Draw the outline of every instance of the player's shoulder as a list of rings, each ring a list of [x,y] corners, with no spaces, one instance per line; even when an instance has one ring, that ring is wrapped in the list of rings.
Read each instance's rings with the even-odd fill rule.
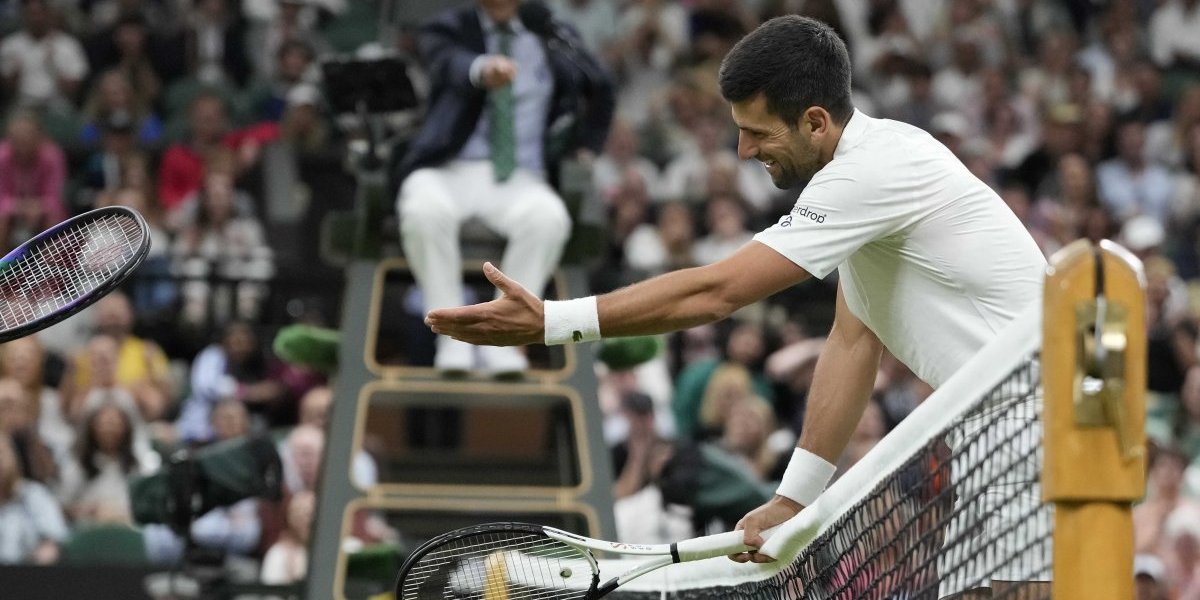
[[[927,142],[938,143],[921,130],[901,122],[871,117],[857,109],[844,127],[832,160],[814,178],[813,183],[841,181],[867,182],[885,180],[895,171],[905,169],[913,150]]]

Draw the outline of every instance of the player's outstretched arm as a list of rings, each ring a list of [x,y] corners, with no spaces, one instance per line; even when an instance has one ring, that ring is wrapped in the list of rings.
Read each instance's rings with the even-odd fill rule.
[[[605,337],[647,335],[670,332],[721,319],[743,306],[771,295],[807,278],[809,274],[786,257],[759,242],[750,242],[729,258],[710,265],[676,271],[640,282],[597,298],[600,332]],[[539,342],[544,340],[544,303],[489,263],[484,266],[484,274],[501,292],[500,297],[489,302],[469,306],[434,310],[426,316],[426,322],[435,332],[475,344],[498,345],[521,345]]]
[[[783,522],[796,514],[819,494],[833,473],[833,467],[847,444],[864,411],[874,385],[883,347],[876,335],[849,310],[839,284],[834,325],[818,359],[797,450],[780,485],[779,492],[773,499],[744,516],[735,528],[744,530],[746,543],[756,547],[761,546],[760,532]],[[743,553],[730,557],[736,561],[768,562],[772,557],[756,553]]]

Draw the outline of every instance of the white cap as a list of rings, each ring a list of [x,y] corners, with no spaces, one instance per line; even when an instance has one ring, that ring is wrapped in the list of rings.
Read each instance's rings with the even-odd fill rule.
[[[931,121],[930,127],[932,135],[950,134],[960,138],[967,138],[970,131],[970,125],[967,119],[961,113],[950,111],[936,114]]]
[[[289,106],[297,106],[302,105],[319,106],[321,97],[320,92],[314,85],[306,84],[299,84],[294,86],[288,91],[286,100]]]
[[[1161,582],[1165,580],[1166,568],[1162,560],[1156,555],[1144,554],[1137,554],[1134,559],[1134,576],[1146,575],[1157,581]]]
[[[1164,242],[1165,234],[1163,226],[1155,219],[1145,215],[1139,215],[1129,219],[1123,226],[1120,234],[1123,244],[1134,252],[1144,251],[1159,246]]]

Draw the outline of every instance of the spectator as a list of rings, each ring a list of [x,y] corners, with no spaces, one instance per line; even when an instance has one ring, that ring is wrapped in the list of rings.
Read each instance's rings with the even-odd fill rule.
[[[645,125],[651,113],[650,102],[670,80],[672,69],[685,52],[688,39],[688,14],[682,5],[664,0],[638,0],[625,5],[619,17],[618,30],[624,34],[617,46],[622,50],[614,69],[620,81],[619,103],[622,114],[636,126]]]
[[[277,361],[270,359],[260,347],[256,332],[248,322],[234,321],[224,327],[220,342],[206,347],[193,361],[190,375],[191,393],[184,403],[176,426],[181,440],[190,443],[205,443],[213,439],[211,410],[222,401],[229,398],[239,399],[263,426],[271,425],[270,417],[278,410],[282,410],[287,391],[286,387],[271,376],[281,368]]]
[[[292,86],[287,95],[286,105],[281,122],[281,139],[290,145],[300,155],[312,155],[329,150],[331,133],[322,113],[320,91],[314,86],[306,84]]]
[[[309,491],[303,491],[293,495],[287,503],[286,520],[286,529],[278,541],[271,545],[263,559],[261,579],[264,584],[273,585],[284,585],[304,581],[307,575],[308,563],[308,549],[315,506],[315,495]]]
[[[1175,69],[1185,72],[1193,77],[1200,76],[1200,40],[1195,34],[1200,28],[1200,3],[1196,0],[1168,0],[1161,2],[1152,15],[1147,33],[1152,57],[1159,67]]]
[[[706,223],[709,234],[697,241],[694,247],[694,254],[698,264],[711,264],[729,256],[751,240],[753,235],[746,227],[747,216],[745,208],[737,196],[727,195],[719,195],[711,197],[706,206]]]
[[[548,144],[548,124],[565,115],[578,117],[576,136],[561,147],[585,161],[602,149],[613,111],[611,83],[594,58],[547,51],[542,39],[519,21],[516,0],[501,0],[444,12],[421,27],[420,50],[433,82],[429,113],[400,164],[402,183],[397,201],[404,252],[424,295],[426,310],[462,304],[463,298],[458,229],[467,218],[476,217],[509,240],[501,265],[515,280],[532,289],[543,290],[570,232],[570,216],[552,186],[563,156]],[[473,347],[444,336],[438,338],[434,367],[442,371],[461,372],[474,368]],[[484,367],[501,374],[527,370],[528,359],[514,348],[481,347]]]
[[[279,45],[275,55],[275,64],[270,78],[251,88],[247,93],[249,104],[256,117],[265,121],[277,122],[281,121],[286,109],[290,92],[298,86],[318,84],[319,74],[315,51],[307,42],[299,39],[289,39]]]
[[[185,16],[182,43],[186,74],[192,79],[203,84],[242,87],[248,81],[252,67],[246,47],[246,27],[241,15],[230,8],[228,0],[199,0],[193,3],[190,13]]]
[[[47,228],[65,219],[66,213],[62,196],[66,178],[66,164],[63,152],[55,143],[45,138],[38,122],[31,113],[21,113],[9,120],[6,138],[0,142],[0,246],[5,252]]]
[[[120,70],[111,70],[103,73],[97,80],[83,108],[84,124],[80,133],[80,142],[90,146],[100,142],[105,131],[120,122],[120,126],[132,135],[133,141],[144,149],[154,149],[163,137],[163,124],[154,112],[150,101],[135,94],[128,75]]]
[[[1200,596],[1200,515],[1193,510],[1176,509],[1168,516],[1165,528],[1165,534],[1169,543],[1169,551],[1164,555],[1168,576],[1172,586],[1172,596],[1181,600],[1191,600]]]
[[[158,200],[162,209],[169,213],[178,207],[188,195],[200,189],[205,174],[206,162],[215,156],[221,156],[227,151],[232,151],[231,172],[236,176],[257,164],[260,158],[262,145],[278,137],[278,128],[273,124],[261,124],[233,131],[229,127],[225,101],[217,93],[199,93],[191,102],[188,114],[189,130],[186,140],[170,145],[163,153],[158,178]],[[210,4],[222,0],[204,0]]]
[[[0,564],[20,564],[24,563],[47,565],[57,562],[60,554],[60,545],[65,541],[69,532],[61,507],[47,489],[40,484],[22,477],[12,439],[5,433],[0,433]]]
[[[986,64],[982,55],[982,41],[963,31],[956,31],[952,38],[952,63],[936,73],[932,81],[933,95],[940,104],[960,110],[966,109],[981,92],[982,74]]]
[[[290,43],[299,42],[309,51],[310,58],[327,50],[327,45],[322,38],[317,25],[316,3],[309,0],[280,0],[276,3],[278,10],[252,39],[258,42],[253,49],[258,79],[268,82],[278,76],[278,70],[283,64],[279,59],[283,48]]]
[[[288,462],[294,469],[290,473],[285,472],[285,488],[290,493],[295,494],[307,491],[316,491],[321,464],[324,456],[325,433],[313,425],[298,425],[287,437],[280,453],[288,457]]]
[[[691,147],[678,155],[665,169],[662,180],[661,195],[666,198],[678,199],[698,204],[705,200],[709,191],[707,187],[708,175],[713,165],[723,157],[736,157],[729,143],[728,129],[723,122],[714,117],[706,117],[698,119],[690,131],[692,140]]]
[[[718,427],[723,423],[724,401],[718,402],[718,389],[724,385],[714,385],[714,377],[723,366],[728,378],[737,380],[741,395],[759,396],[772,404],[775,394],[759,365],[765,354],[765,344],[760,327],[750,323],[736,324],[725,341],[723,358],[691,361],[678,375],[672,405],[676,428],[681,437],[703,435],[705,427]],[[701,415],[705,404],[709,405],[711,418],[705,420]]]
[[[1080,107],[1072,105],[1057,105],[1044,108],[1041,129],[1041,144],[1032,152],[1008,175],[1025,185],[1031,196],[1036,198],[1045,195],[1056,188],[1055,173],[1060,159],[1067,154],[1078,152],[1083,134],[1083,115]]]
[[[644,394],[628,391],[621,398],[620,413],[628,424],[628,434],[625,440],[614,447],[612,453],[614,471],[617,475],[613,485],[614,511],[619,539],[637,543],[669,543],[669,540],[689,537],[692,533],[691,512],[686,506],[668,506],[663,500],[662,490],[656,485],[663,468],[673,454],[671,443],[658,435],[652,399]]]
[[[1101,31],[1094,43],[1080,52],[1077,56],[1079,63],[1091,72],[1093,85],[1093,95],[1096,100],[1112,105],[1122,111],[1131,108],[1135,100],[1135,93],[1131,78],[1133,67],[1139,56],[1138,31],[1136,23],[1125,19],[1106,18],[1101,26]]]
[[[1161,559],[1153,554],[1139,554],[1134,557],[1135,600],[1170,600],[1168,583],[1166,577],[1166,568]]]
[[[1200,464],[1200,365],[1193,365],[1186,373],[1183,385],[1179,395],[1179,404],[1172,433],[1172,440],[1186,457],[1189,463]]]
[[[1134,551],[1166,556],[1172,553],[1170,536],[1167,529],[1168,519],[1180,509],[1195,519],[1200,519],[1200,503],[1183,495],[1182,488],[1183,473],[1189,461],[1185,455],[1175,447],[1163,446],[1157,448],[1151,453],[1147,469],[1147,499],[1133,508],[1134,536]]]
[[[1040,197],[1036,201],[1031,222],[1052,235],[1057,245],[1065,245],[1082,236],[1085,220],[1091,210],[1100,203],[1096,195],[1096,186],[1091,164],[1080,154],[1068,154],[1059,159],[1056,177],[1057,188],[1051,195]]]
[[[1014,106],[1007,102],[994,105],[985,115],[985,146],[983,150],[989,163],[997,168],[1008,170],[1015,168],[1034,150],[1036,139],[1026,128]]]
[[[1196,83],[1184,89],[1174,107],[1174,114],[1171,120],[1154,123],[1147,128],[1146,134],[1145,155],[1147,160],[1175,168],[1185,166],[1184,161],[1188,153],[1189,133],[1200,125],[1200,83]]]
[[[332,390],[326,384],[312,388],[300,398],[298,426],[311,426],[323,432],[328,431],[328,418],[333,398]],[[353,459],[352,468],[353,482],[362,489],[368,489],[378,482],[378,468],[376,462],[366,450],[358,450]],[[292,489],[299,489],[303,487],[297,467],[290,453],[289,444],[281,443],[278,448],[283,465],[285,481],[291,482],[287,486]]]
[[[641,145],[638,132],[627,120],[618,117],[614,121],[607,140],[604,153],[597,157],[593,165],[593,176],[595,188],[607,203],[615,203],[626,171],[632,169],[638,173],[652,196],[658,194],[660,174],[658,168],[653,162],[641,155],[640,150]]]
[[[699,408],[699,417],[696,430],[692,432],[693,438],[703,440],[718,439],[723,435],[725,427],[732,413],[739,404],[759,400],[754,394],[753,383],[750,371],[743,364],[727,363],[718,367],[708,379]]]
[[[107,114],[101,126],[100,147],[88,157],[84,166],[82,178],[87,191],[77,195],[76,203],[82,209],[94,208],[97,201],[96,197],[105,192],[112,192],[123,185],[122,176],[127,172],[125,163],[132,161],[145,161],[144,157],[136,146],[133,117],[124,111]]]
[[[104,402],[85,415],[81,428],[81,435],[74,459],[66,464],[58,495],[75,523],[112,523],[133,524],[128,484],[129,477],[148,473],[142,467],[134,452],[133,425],[125,411],[112,402]]]
[[[76,364],[86,363],[89,374],[87,379],[88,387],[59,391],[64,399],[70,399],[66,405],[69,417],[77,424],[81,424],[96,410],[104,404],[113,403],[125,412],[133,428],[134,453],[140,463],[148,469],[157,468],[161,462],[159,455],[154,452],[151,443],[152,438],[168,438],[169,434],[158,421],[162,415],[162,406],[147,403],[139,405],[139,399],[155,399],[153,394],[135,395],[132,389],[118,382],[120,347],[114,338],[104,333],[96,333],[87,344],[84,354]],[[69,373],[64,376],[64,381],[75,376]]]
[[[156,61],[162,59],[155,56],[155,52],[161,53],[164,49],[151,44],[151,37],[147,29],[147,20],[143,13],[132,12],[123,14],[99,42],[100,47],[93,54],[94,59],[93,66],[96,71],[120,73],[129,85],[129,94],[134,103],[144,110],[154,106],[159,102],[163,84]]]
[[[1020,74],[1019,86],[1023,95],[1039,106],[1050,106],[1070,102],[1069,83],[1076,47],[1075,35],[1067,30],[1058,30],[1042,37],[1039,42],[1038,58]]]
[[[781,462],[785,454],[770,443],[772,434],[775,430],[775,420],[772,407],[760,398],[751,397],[733,405],[726,419],[725,427],[717,443],[731,454],[744,460],[750,472],[765,481],[778,480],[782,475],[786,462]],[[791,457],[788,446],[795,447],[793,442],[782,448],[789,451],[786,456]]]
[[[1200,124],[1195,124],[1188,133],[1182,168],[1175,174],[1175,197],[1172,203],[1172,214],[1169,231],[1175,247],[1175,258],[1181,273],[1191,279],[1200,274]]]
[[[144,23],[153,23],[158,30],[172,31],[178,26],[177,17],[172,10],[173,6],[165,0],[83,0],[80,7],[87,25],[91,31],[103,33],[107,30],[118,25],[122,20],[132,15],[141,17]]]
[[[917,62],[909,65],[904,72],[907,93],[903,99],[896,101],[885,109],[884,115],[889,118],[905,122],[928,131],[932,130],[933,117],[947,109],[933,94],[932,81],[934,71],[925,63]]]
[[[217,403],[211,413],[211,425],[213,433],[213,442],[219,442],[235,439],[249,434],[251,430],[249,413],[244,403],[235,398],[225,398]]]
[[[0,77],[5,91],[15,96],[15,106],[23,108],[49,109],[57,113],[73,113],[73,101],[88,71],[88,63],[82,47],[76,38],[58,28],[53,6],[49,0],[21,0],[22,13],[21,18],[22,30],[5,37],[0,43]]]
[[[41,440],[38,430],[38,414],[37,397],[27,393],[20,383],[11,378],[0,379],[0,433],[9,436],[16,449],[20,471],[24,478],[50,485],[60,477],[60,470],[52,450]]]
[[[174,272],[187,278],[182,287],[183,305],[181,319],[185,324],[200,328],[234,319],[254,319],[258,317],[268,290],[266,283],[274,273],[274,259],[262,223],[250,213],[245,200],[239,203],[238,199],[245,196],[235,189],[232,174],[215,170],[204,175],[204,185],[195,203],[186,203],[180,210],[189,211],[189,205],[196,205],[194,220],[180,225],[171,250]],[[219,287],[214,288],[210,282],[217,277]]]
[[[38,437],[51,449],[56,463],[61,464],[67,459],[72,451],[75,439],[74,429],[65,416],[58,392],[44,383],[43,372],[46,355],[36,336],[28,336],[0,345],[0,375],[13,380],[22,387],[27,398],[34,399],[32,409],[36,415]]]
[[[1151,217],[1164,226],[1167,222],[1172,199],[1174,194],[1173,182],[1167,169],[1160,164],[1148,162],[1145,157],[1145,125],[1137,121],[1127,121],[1118,127],[1118,137],[1117,156],[1100,164],[1096,171],[1099,198],[1118,218],[1123,220],[1141,214]]]
[[[694,245],[696,235],[694,221],[690,208],[682,202],[669,202],[660,206],[655,224],[643,223],[636,226],[626,239],[623,250],[625,267],[645,276],[657,275],[667,271],[698,265]]]
[[[135,312],[128,296],[121,292],[114,292],[97,301],[95,311],[95,327],[99,335],[108,339],[99,345],[89,343],[89,350],[76,356],[71,364],[68,375],[63,379],[62,396],[67,406],[77,411],[85,402],[82,398],[97,387],[106,387],[101,382],[111,377],[111,384],[121,388],[131,395],[146,423],[159,421],[174,403],[174,392],[168,369],[168,360],[162,349],[155,342],[133,335]],[[106,359],[101,363],[104,370],[112,368],[112,374],[96,372],[96,349],[100,346],[106,347],[112,341],[114,362],[110,365]]]

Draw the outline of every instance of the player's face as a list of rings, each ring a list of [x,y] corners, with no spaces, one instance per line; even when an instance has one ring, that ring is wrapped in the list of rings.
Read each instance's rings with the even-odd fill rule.
[[[765,98],[761,94],[753,98],[732,104],[732,116],[739,129],[738,154],[744,160],[755,158],[765,165],[776,187],[783,189],[793,188],[809,180],[820,168],[818,148],[811,138],[810,130],[801,123],[789,124],[779,117],[769,112]]]

